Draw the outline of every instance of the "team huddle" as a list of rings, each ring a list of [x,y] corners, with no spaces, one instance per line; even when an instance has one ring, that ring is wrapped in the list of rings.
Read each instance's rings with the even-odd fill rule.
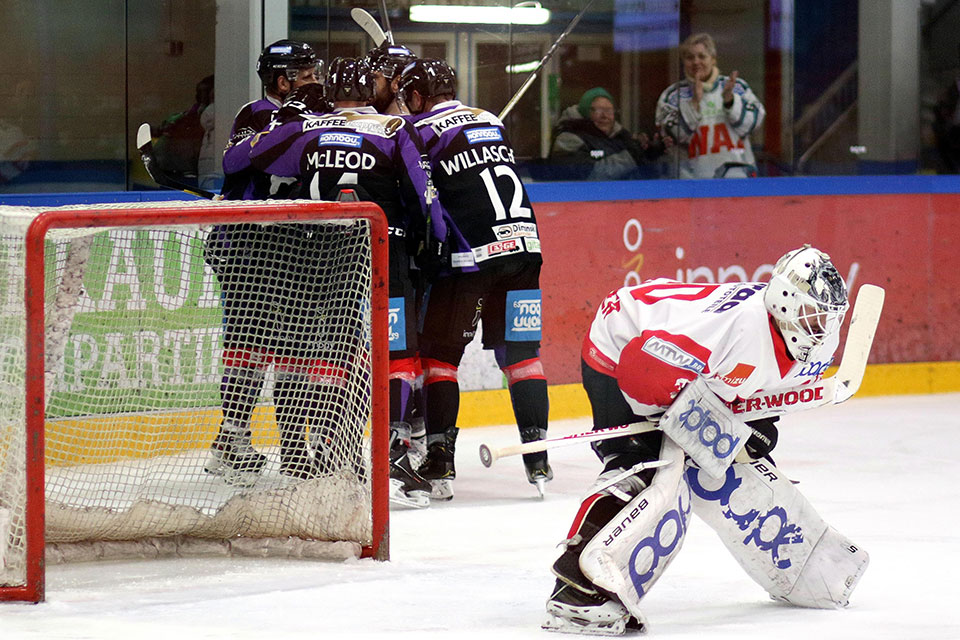
[[[679,551],[693,513],[713,528],[745,571],[775,599],[805,607],[843,607],[868,563],[867,554],[827,524],[769,458],[778,438],[774,418],[742,423],[728,406],[753,394],[815,383],[836,349],[847,304],[847,288],[828,255],[807,245],[780,258],[769,283],[689,284],[657,279],[610,293],[602,302],[582,344],[582,374],[596,430],[643,421],[659,422],[659,430],[597,441],[593,447],[605,466],[576,514],[553,571],[558,581],[547,602],[546,630],[616,636],[645,627],[640,602]],[[492,351],[507,381],[521,442],[543,441],[547,434],[547,384],[539,354],[541,241],[533,208],[516,170],[514,153],[503,124],[493,113],[458,102],[456,72],[443,61],[417,58],[410,49],[385,42],[362,58],[333,59],[321,85],[322,67],[310,46],[285,39],[266,48],[257,65],[267,96],[240,109],[223,159],[225,199],[297,198],[374,201],[384,210],[389,227],[391,333],[389,386],[391,503],[415,507],[453,498],[459,398],[458,366],[481,321],[483,347]],[[206,470],[230,478],[259,475],[267,458],[251,444],[250,418],[261,393],[266,365],[281,363],[274,392],[281,443],[281,473],[307,479],[323,474],[323,439],[335,437],[336,425],[322,422],[306,436],[304,424],[318,421],[310,413],[311,373],[326,367],[321,344],[305,345],[283,339],[283,323],[273,306],[250,302],[224,265],[240,257],[236,247],[254,247],[259,256],[280,240],[312,252],[312,237],[292,227],[281,240],[239,223],[217,227],[207,239],[207,261],[221,280],[224,302],[223,418]],[[545,451],[523,455],[527,479],[540,490],[554,476]],[[323,292],[310,290],[294,295],[303,306],[323,306]]]
[[[389,292],[392,323],[389,358],[391,503],[415,507],[427,507],[431,499],[452,499],[459,390],[456,372],[465,349],[483,321],[483,347],[493,350],[509,384],[521,441],[541,440],[547,432],[547,387],[540,359],[540,244],[536,221],[529,199],[516,173],[512,149],[502,123],[494,115],[458,102],[456,73],[444,61],[418,58],[408,48],[384,43],[361,58],[338,58],[330,62],[322,84],[322,64],[307,44],[284,39],[264,49],[257,65],[267,96],[240,109],[224,157],[224,199],[306,198],[331,201],[347,199],[376,202],[385,213],[389,228]],[[225,370],[221,391],[225,415],[207,469],[230,477],[259,474],[266,457],[251,446],[250,417],[262,388],[263,370],[277,354],[255,333],[279,323],[262,321],[262,313],[252,304],[230,304],[235,289],[221,281],[225,302]],[[281,433],[281,473],[308,478],[323,473],[320,451],[324,437],[306,439],[303,425],[278,423]],[[325,366],[322,353],[308,349],[296,354],[301,371],[284,368],[285,384],[273,393],[278,415],[299,414],[280,410],[286,397],[310,397],[308,370]],[[208,239],[208,256],[224,255],[215,248],[253,242],[244,225],[223,225]],[[525,457],[527,479],[541,490],[553,473],[543,452]],[[256,255],[270,255],[269,247],[260,238]],[[297,388],[297,395],[284,393],[289,384]]]

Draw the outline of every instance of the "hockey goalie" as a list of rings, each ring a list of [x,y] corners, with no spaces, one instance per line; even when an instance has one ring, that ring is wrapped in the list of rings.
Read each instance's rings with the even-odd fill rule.
[[[746,573],[773,598],[799,607],[843,608],[868,564],[868,554],[826,523],[769,456],[777,441],[776,417],[742,422],[728,405],[762,390],[770,392],[817,382],[839,345],[839,333],[848,305],[847,287],[828,255],[807,245],[781,256],[768,283],[689,284],[660,279],[620,289],[607,296],[597,312],[582,349],[582,381],[592,405],[594,430],[646,420],[659,422],[658,430],[594,442],[593,447],[605,466],[576,515],[553,569],[558,581],[546,604],[545,630],[601,635],[621,635],[646,626],[640,604],[681,548],[693,513],[713,529]]]

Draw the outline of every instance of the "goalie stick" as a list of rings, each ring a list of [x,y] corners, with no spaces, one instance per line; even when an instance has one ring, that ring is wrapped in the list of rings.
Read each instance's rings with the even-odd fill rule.
[[[825,405],[842,403],[854,395],[860,388],[882,309],[885,295],[884,289],[875,285],[865,284],[859,290],[851,320],[842,360],[835,375],[814,384],[802,385],[774,393],[759,393],[731,406],[733,413],[745,421],[775,416]],[[480,444],[480,460],[488,468],[499,458],[543,451],[580,442],[591,442],[652,431],[657,428],[657,422],[639,422],[555,438],[497,448],[484,444]]]
[[[174,190],[178,190],[207,199],[219,199],[218,195],[191,185],[178,181],[167,174],[160,166],[156,159],[152,146],[151,129],[149,123],[142,123],[138,129],[137,136],[137,145],[144,166],[150,176],[159,186]]]
[[[506,117],[532,84],[545,64],[553,55],[563,40],[575,27],[592,4],[594,0],[588,0],[586,4],[554,42],[522,85],[501,111],[497,117],[501,120]]]
[[[387,36],[384,31],[370,13],[363,9],[359,8],[352,8],[350,12],[351,17],[355,22],[373,41],[375,46],[379,47],[383,42],[387,40]]]

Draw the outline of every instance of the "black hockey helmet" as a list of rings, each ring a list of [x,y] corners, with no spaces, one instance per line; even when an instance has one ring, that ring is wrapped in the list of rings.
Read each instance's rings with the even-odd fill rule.
[[[399,92],[403,100],[409,103],[409,99],[414,89],[425,98],[449,94],[456,98],[457,88],[456,72],[445,62],[437,59],[422,58],[409,63],[402,71],[399,87]]]
[[[408,47],[401,45],[394,45],[384,41],[381,45],[373,49],[366,54],[365,58],[373,71],[381,73],[389,80],[399,75],[406,65],[415,60],[417,56]]]
[[[331,61],[325,85],[325,97],[329,102],[350,101],[369,102],[373,100],[375,92],[375,80],[372,69],[364,58],[357,58],[339,57]]]
[[[303,42],[285,39],[277,41],[263,49],[257,61],[256,70],[264,85],[268,87],[272,86],[278,77],[282,75],[292,82],[296,80],[301,70],[307,68],[314,68],[318,81],[322,75],[322,63],[311,46]]]

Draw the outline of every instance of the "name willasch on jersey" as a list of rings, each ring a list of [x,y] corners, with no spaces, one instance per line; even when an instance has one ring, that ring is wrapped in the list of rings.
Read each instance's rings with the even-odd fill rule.
[[[452,160],[440,160],[441,167],[448,176],[460,171],[484,164],[501,164],[506,163],[515,164],[514,151],[506,145],[487,145],[469,148],[456,154]]]

